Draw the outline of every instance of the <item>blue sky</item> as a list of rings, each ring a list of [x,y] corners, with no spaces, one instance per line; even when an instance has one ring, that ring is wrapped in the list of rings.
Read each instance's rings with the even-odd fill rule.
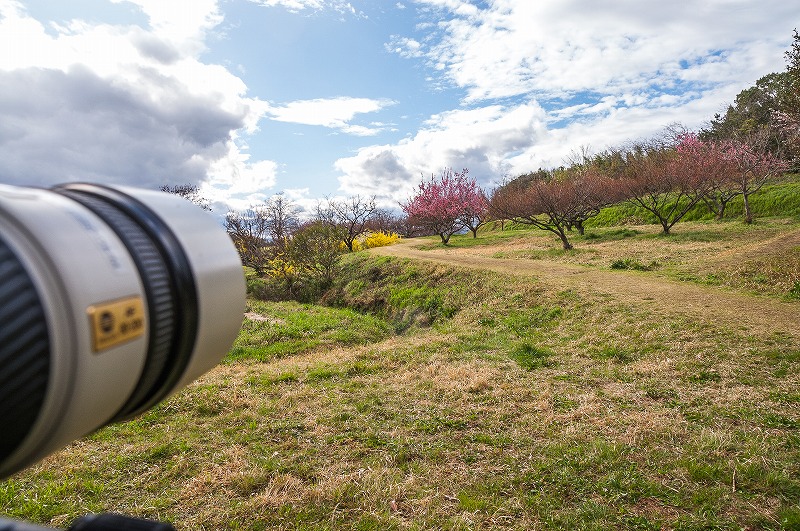
[[[689,2],[586,0],[73,0],[68,2],[0,0],[0,182],[43,186],[77,179],[156,188],[163,184],[197,183],[218,212],[249,207],[279,192],[310,209],[322,197],[373,195],[388,208],[407,198],[422,175],[437,173],[444,167],[465,168],[487,189],[509,176],[562,164],[580,150],[595,151],[654,134],[675,121],[697,129],[761,76],[785,69],[784,56],[800,16],[800,6],[784,0],[700,0]]]

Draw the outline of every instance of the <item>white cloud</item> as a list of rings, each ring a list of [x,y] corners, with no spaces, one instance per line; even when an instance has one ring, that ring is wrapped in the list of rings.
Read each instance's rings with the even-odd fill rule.
[[[267,160],[250,162],[250,155],[241,151],[231,140],[227,145],[227,156],[219,158],[209,165],[206,179],[201,187],[201,192],[212,197],[219,202],[224,203],[234,210],[246,209],[251,205],[263,202],[268,195],[268,190],[275,186],[279,167],[277,163]]]
[[[608,94],[667,85],[689,80],[702,83],[747,78],[753,80],[776,68],[799,12],[794,4],[780,0],[769,0],[759,3],[742,0],[669,3],[658,0],[645,0],[623,7],[610,0],[570,0],[558,1],[492,0],[482,9],[458,0],[417,0],[418,4],[446,10],[447,17],[439,23],[436,38],[422,50],[414,48],[418,41],[396,39],[401,54],[414,57],[424,52],[431,67],[440,71],[456,86],[467,90],[467,99],[471,101],[519,96],[557,97],[582,92]]]
[[[431,175],[446,167],[469,168],[472,176],[485,186],[508,170],[507,157],[533,144],[545,131],[546,114],[537,103],[527,103],[511,107],[496,105],[450,111],[431,117],[417,134],[394,145],[369,146],[360,150],[353,156],[336,160],[335,167],[344,174],[340,179],[341,190],[349,194],[376,195],[397,201],[405,199],[422,175]]]
[[[294,13],[301,12],[306,10],[315,11],[321,11],[328,10],[337,12],[343,14],[360,15],[349,1],[341,0],[248,0],[254,3],[267,7],[282,7]]]
[[[237,130],[254,131],[266,104],[247,96],[243,81],[221,66],[201,62],[206,33],[222,21],[216,0],[196,0],[190,4],[157,0],[125,0],[139,7],[150,22],[145,28],[136,25],[91,23],[76,19],[60,25],[51,24],[47,26],[29,16],[22,3],[12,0],[0,0],[0,83],[4,88],[0,101],[0,171],[5,181],[23,184],[47,185],[70,180],[90,180],[155,187],[165,184],[202,183],[211,200],[216,200],[210,182],[220,182],[221,167],[239,168],[240,183],[231,188],[251,190],[255,181],[248,176],[248,168],[265,169],[271,162],[245,163],[247,158],[234,141]],[[259,186],[267,186],[275,180],[268,177],[259,179]]]
[[[432,85],[441,86],[443,80],[463,94],[462,107],[433,116],[416,134],[393,145],[370,146],[336,162],[342,190],[352,193],[380,193],[401,200],[421,177],[445,166],[466,167],[484,184],[498,181],[505,174],[513,175],[563,164],[579,148],[600,150],[654,134],[675,121],[697,129],[735,95],[765,74],[783,69],[783,54],[800,10],[784,0],[768,0],[758,4],[745,0],[707,0],[684,5],[646,0],[624,7],[611,0],[488,0],[480,3],[463,0],[415,0],[419,14],[435,24],[417,24],[415,36],[393,35],[385,49],[410,60],[423,60],[429,69]]]
[[[274,120],[278,121],[327,127],[358,136],[372,136],[386,129],[383,125],[362,126],[349,123],[359,114],[376,112],[397,103],[391,100],[383,99],[378,100],[365,98],[340,97],[325,99],[301,100],[292,102],[279,106],[271,106],[266,113]]]
[[[177,46],[183,48],[184,52],[190,54],[196,53],[204,48],[204,37],[206,32],[221,23],[223,18],[217,6],[217,0],[193,0],[189,3],[164,0],[110,0],[114,3],[128,2],[137,5],[149,18],[152,33],[159,37],[172,42]]]
[[[412,38],[394,35],[390,39],[389,43],[385,44],[385,49],[390,52],[396,53],[405,58],[420,58],[425,57],[422,48],[422,44],[418,41]]]

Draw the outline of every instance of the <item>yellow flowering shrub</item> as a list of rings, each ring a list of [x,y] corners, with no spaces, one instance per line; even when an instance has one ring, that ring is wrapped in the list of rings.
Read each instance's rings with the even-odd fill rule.
[[[368,234],[361,244],[365,249],[391,245],[398,242],[397,241],[401,238],[397,233],[391,232],[378,231]]]
[[[398,234],[391,232],[378,231],[376,232],[372,232],[353,241],[353,250],[354,252],[371,248],[391,245],[397,242],[401,238]],[[341,251],[348,252],[348,248],[344,242],[340,242],[339,247]]]
[[[296,267],[292,262],[285,260],[281,255],[268,262],[267,272],[271,277],[282,279],[290,283],[297,278],[298,274]]]

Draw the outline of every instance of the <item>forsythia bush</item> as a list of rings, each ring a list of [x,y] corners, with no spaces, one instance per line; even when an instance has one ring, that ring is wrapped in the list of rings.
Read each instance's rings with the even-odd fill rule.
[[[298,277],[298,273],[294,264],[279,255],[279,256],[269,261],[267,272],[270,276],[287,281],[288,283],[292,283]]]
[[[365,239],[363,243],[364,248],[371,248],[391,245],[397,242],[400,238],[399,234],[392,232],[377,231],[369,234]]]
[[[372,232],[365,236],[353,242],[353,251],[358,251],[371,248],[391,245],[397,242],[401,238],[397,233],[391,232],[378,231],[376,232]],[[347,251],[345,243],[341,241],[340,248],[343,251]]]

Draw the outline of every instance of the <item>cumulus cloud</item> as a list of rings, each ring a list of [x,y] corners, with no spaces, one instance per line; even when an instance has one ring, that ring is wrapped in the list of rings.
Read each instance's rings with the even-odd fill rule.
[[[236,130],[252,131],[267,105],[246,96],[246,87],[241,80],[219,65],[205,64],[198,59],[207,32],[221,21],[215,0],[198,0],[189,7],[159,0],[127,0],[139,7],[150,23],[146,26],[91,23],[76,19],[61,25],[51,24],[47,26],[29,16],[22,3],[12,0],[0,0],[0,50],[0,99],[0,172],[7,183],[42,185],[78,180],[133,184],[152,188],[165,184],[202,184],[222,167],[230,166],[232,175],[247,173],[248,162],[235,141]],[[267,172],[260,185],[268,186],[275,181]]]
[[[411,41],[400,53],[414,55],[424,52],[431,66],[440,71],[456,86],[466,89],[468,101],[536,94],[542,97],[559,97],[582,91],[608,94],[645,88],[660,89],[691,80],[701,83],[760,77],[774,62],[771,57],[751,52],[771,51],[773,56],[782,52],[797,15],[797,8],[781,0],[767,0],[758,4],[741,0],[726,2],[706,1],[680,5],[651,0],[645,0],[624,8],[610,0],[573,0],[542,2],[511,0],[493,0],[481,9],[461,0],[418,0],[418,4],[446,11],[446,19],[439,24],[437,37],[421,51]]]
[[[354,156],[338,159],[334,166],[344,174],[340,179],[341,189],[350,194],[379,195],[388,200],[401,201],[411,192],[421,175],[435,174],[445,167],[468,168],[481,184],[486,185],[509,170],[507,158],[534,143],[545,131],[546,113],[536,102],[531,102],[509,107],[498,105],[450,111],[432,116],[414,136],[403,140],[395,145],[370,146],[359,150]]]
[[[267,112],[270,117],[277,121],[322,126],[338,130],[342,132],[359,136],[373,136],[386,129],[386,125],[375,123],[365,126],[350,123],[359,114],[376,112],[397,103],[387,99],[374,100],[376,99],[345,97],[324,99],[301,100],[277,106],[271,106]]]
[[[226,156],[218,158],[208,166],[206,177],[200,187],[201,194],[205,197],[214,197],[219,207],[224,203],[224,209],[242,210],[264,201],[269,195],[268,190],[276,184],[279,166],[276,162],[268,160],[250,161],[250,155],[241,151],[235,142],[231,141],[226,144],[227,152]],[[223,210],[223,208],[218,208],[214,210]]]
[[[342,189],[351,192],[386,189],[394,198],[410,192],[420,173],[436,172],[440,167],[467,167],[484,185],[541,167],[561,166],[577,149],[599,150],[653,134],[671,122],[681,122],[695,129],[762,75],[783,69],[782,59],[797,15],[797,7],[780,0],[767,0],[759,4],[743,0],[720,2],[710,0],[680,5],[650,0],[623,7],[611,0],[530,1],[526,0],[415,0],[417,15],[431,23],[418,23],[414,35],[391,35],[384,48],[411,61],[422,61],[429,70],[432,83],[462,92],[461,108],[434,115],[417,133],[392,145],[370,146],[336,162]]]
[[[0,159],[4,177],[12,182],[42,184],[79,180],[89,180],[116,183],[133,183],[152,188],[168,182],[198,182],[205,177],[208,162],[225,155],[225,144],[231,130],[241,127],[243,116],[218,109],[211,98],[193,94],[177,83],[168,101],[155,102],[130,86],[109,83],[84,66],[76,65],[65,70],[26,68],[9,72],[0,71],[2,130],[0,134]]]

